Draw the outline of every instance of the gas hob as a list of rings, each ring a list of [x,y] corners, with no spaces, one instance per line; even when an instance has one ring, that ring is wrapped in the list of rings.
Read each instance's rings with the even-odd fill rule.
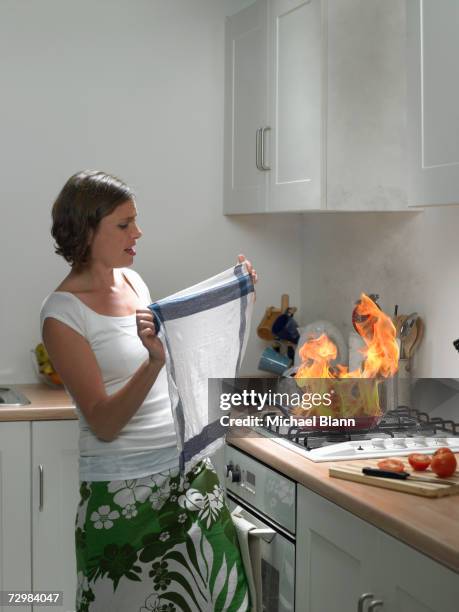
[[[315,462],[319,462],[409,455],[414,452],[430,454],[440,447],[449,447],[454,452],[459,452],[459,423],[438,418],[431,418],[425,413],[421,413],[414,409],[399,408],[387,413],[377,428],[365,432],[353,433],[336,433],[330,430],[312,431],[296,427],[266,425],[255,428],[258,434],[268,437],[277,443]]]

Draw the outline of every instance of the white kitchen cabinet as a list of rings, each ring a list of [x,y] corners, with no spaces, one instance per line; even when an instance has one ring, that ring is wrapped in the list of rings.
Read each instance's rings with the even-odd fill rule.
[[[459,51],[459,3],[455,0],[444,0],[440,2],[416,0],[407,0],[408,110],[409,162],[409,206],[452,204],[459,204],[459,84],[457,62]]]
[[[320,154],[321,135],[320,0],[260,0],[227,20],[226,39],[225,149],[224,212],[228,214],[292,211],[320,208],[321,159]]]
[[[302,602],[302,607],[296,606],[304,612],[356,612],[358,598],[365,592],[375,592],[374,573],[371,563],[374,555],[374,548],[377,544],[372,536],[374,528],[304,487],[297,486],[297,537],[296,602]]]
[[[257,168],[259,153],[260,137],[259,128],[268,124],[267,108],[267,69],[267,3],[259,1],[234,16],[226,22],[226,64],[225,68],[226,88],[224,169],[225,213],[265,212],[266,206],[268,175]]]
[[[75,519],[79,495],[78,454],[78,421],[67,421],[32,422],[32,543],[33,589],[64,591],[64,601],[61,607],[41,606],[36,609],[41,612],[61,610],[65,611],[74,609],[76,588],[76,570],[74,538]]]
[[[269,109],[269,131],[265,133],[265,164],[271,168],[265,172],[269,178],[269,194],[267,205],[267,212],[298,211],[316,209],[321,206],[321,155],[322,115],[321,74],[321,0],[270,0],[269,55],[270,76]]]
[[[459,607],[459,576],[435,561],[393,538],[381,532],[381,557],[379,561],[379,567],[383,569],[381,577],[384,605],[380,612],[450,612],[457,611]]]
[[[0,587],[0,591],[19,590],[30,590],[31,584],[31,532],[30,509],[30,424],[26,422],[0,422]],[[25,612],[30,610],[30,606],[15,606],[14,611],[19,612]],[[10,607],[0,605],[0,611],[7,612]]]
[[[379,612],[456,612],[459,599],[459,578],[457,574],[306,488],[298,485],[296,602],[297,608],[305,612],[364,612],[375,600],[383,603],[373,609]],[[372,594],[359,608],[359,598],[365,594]]]
[[[14,607],[20,612],[41,611],[69,611],[75,608],[76,577],[74,542],[74,525],[77,507],[79,486],[78,467],[78,423],[75,419],[70,421],[0,422],[0,590],[43,591],[64,591],[64,601],[62,606],[36,606]],[[2,612],[10,608],[0,606]]]
[[[224,214],[272,212],[407,210],[406,180],[405,111],[405,9],[400,0],[374,0],[365,4],[358,0],[257,0],[256,4],[227,19],[225,117],[225,161]]]

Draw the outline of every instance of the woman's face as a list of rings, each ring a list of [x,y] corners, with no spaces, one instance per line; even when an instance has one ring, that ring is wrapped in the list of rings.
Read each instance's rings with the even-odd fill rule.
[[[134,202],[129,200],[118,206],[112,213],[102,218],[94,233],[90,238],[90,259],[91,263],[103,263],[106,267],[115,268],[126,267],[132,265],[136,252],[135,247],[137,239],[141,237],[142,233],[136,222],[137,209]]]

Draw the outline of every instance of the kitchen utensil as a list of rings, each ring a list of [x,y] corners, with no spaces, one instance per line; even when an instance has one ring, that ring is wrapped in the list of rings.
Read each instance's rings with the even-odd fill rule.
[[[281,340],[285,340],[297,344],[300,337],[298,330],[298,325],[293,317],[294,309],[288,307],[285,312],[277,317],[272,327],[272,332],[275,337]]]
[[[418,317],[418,313],[412,313],[407,316],[401,327],[400,331],[401,345],[401,358],[408,358],[408,351],[410,350],[416,339],[417,331],[416,321]]]
[[[408,315],[405,315],[401,314],[403,315],[398,315],[393,319],[393,323],[396,329],[396,337],[400,339],[400,332],[403,324],[407,318]]]
[[[408,349],[407,359],[411,357],[417,349],[424,335],[425,326],[423,320],[419,317],[418,317],[415,324],[416,328],[416,337],[411,345]]]
[[[401,327],[400,334],[402,338],[408,336],[409,332],[413,327],[418,316],[418,313],[414,312],[407,316],[406,317]]]
[[[439,478],[437,477],[422,476],[411,474],[407,472],[397,472],[385,470],[374,468],[364,467],[362,469],[362,473],[369,476],[374,476],[384,478],[390,478],[398,480],[406,480],[424,482],[439,483]],[[441,484],[450,484],[454,485],[459,484],[455,481],[441,478]]]
[[[329,475],[333,477],[374,486],[411,494],[434,498],[442,497],[459,493],[459,474],[457,473],[446,481],[440,478],[437,479],[432,482],[428,481],[420,482],[417,476],[415,481],[411,476],[412,471],[405,458],[400,458],[406,465],[405,471],[409,473],[411,478],[400,480],[392,478],[374,476],[370,476],[362,473],[362,467],[377,469],[376,463],[363,461],[353,462],[331,466],[329,469]],[[451,482],[455,484],[448,484]]]
[[[406,338],[403,344],[403,349],[406,359],[409,359],[412,353],[412,348],[414,345],[416,341],[417,335],[417,326],[414,326]]]
[[[258,365],[258,369],[266,371],[271,372],[280,376],[288,368],[291,363],[290,359],[288,357],[281,354],[272,347],[267,347],[262,354]]]
[[[266,309],[265,314],[257,329],[257,335],[262,339],[268,341],[273,341],[275,338],[272,332],[272,327],[277,318],[288,309],[294,314],[298,308],[294,307],[289,307],[289,295],[284,293],[281,297],[281,307],[279,308],[272,306]]]
[[[407,353],[408,351],[407,358],[408,358],[407,371],[411,370],[412,363],[411,362],[411,358],[416,351],[419,345],[423,338],[424,334],[425,326],[423,321],[419,316],[416,322],[416,336],[411,346],[407,347]]]

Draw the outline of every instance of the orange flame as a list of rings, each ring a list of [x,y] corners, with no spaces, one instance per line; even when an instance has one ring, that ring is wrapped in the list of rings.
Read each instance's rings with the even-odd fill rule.
[[[398,370],[399,349],[396,339],[396,330],[391,320],[377,305],[373,300],[363,293],[355,310],[355,325],[366,346],[361,351],[364,357],[362,367],[353,371],[349,372],[348,367],[343,365],[332,367],[331,362],[337,357],[337,347],[324,333],[318,338],[312,338],[300,348],[299,353],[302,363],[294,378],[374,378],[380,376],[386,378],[394,375]]]

